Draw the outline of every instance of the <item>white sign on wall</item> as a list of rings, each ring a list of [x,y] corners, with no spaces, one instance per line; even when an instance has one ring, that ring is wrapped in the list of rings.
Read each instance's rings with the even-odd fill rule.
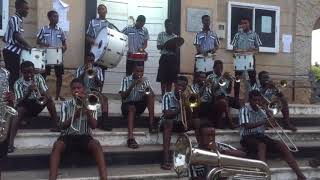
[[[59,21],[58,26],[62,28],[64,32],[65,31],[70,31],[70,21],[68,20],[69,4],[66,3],[61,0],[53,0],[53,9],[58,12],[59,16]]]

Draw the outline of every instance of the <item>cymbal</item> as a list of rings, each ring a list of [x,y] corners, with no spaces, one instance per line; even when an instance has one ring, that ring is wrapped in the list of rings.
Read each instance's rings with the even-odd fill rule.
[[[175,49],[181,47],[184,43],[184,39],[181,37],[177,37],[173,38],[165,42],[164,47],[166,49]]]

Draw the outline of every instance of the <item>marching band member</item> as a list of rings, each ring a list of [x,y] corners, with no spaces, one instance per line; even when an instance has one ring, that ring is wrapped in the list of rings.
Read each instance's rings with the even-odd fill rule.
[[[238,109],[240,108],[239,95],[239,86],[240,88],[239,82],[236,81],[234,91],[235,97],[231,97],[227,95],[231,93],[233,79],[231,77],[228,73],[223,73],[223,65],[222,61],[218,60],[216,60],[213,68],[214,70],[215,71],[206,78],[211,82],[211,86],[210,88],[212,92],[213,99],[212,100],[214,104],[213,119],[214,117],[214,127],[221,128],[223,128],[225,123],[223,122],[222,121],[223,117],[222,116],[224,112],[227,123],[228,121],[229,126],[231,129],[235,128],[235,125],[229,115],[229,107],[232,107]],[[221,86],[219,82],[220,82],[222,78],[225,82],[225,85]]]
[[[259,48],[262,44],[258,34],[250,30],[250,18],[246,17],[242,17],[240,21],[240,28],[239,30],[234,37],[232,43],[233,47],[233,51],[236,53],[243,53],[250,52],[255,53],[259,52]],[[255,56],[253,56],[254,60],[253,64],[254,70],[248,70],[248,73],[250,81],[250,85],[252,85],[256,83],[255,58]],[[243,71],[235,71],[235,75],[237,76],[241,76]]]
[[[240,133],[241,138],[240,143],[249,153],[257,153],[258,159],[262,161],[266,162],[266,153],[269,152],[279,153],[281,156],[288,164],[296,174],[298,180],[304,180],[307,178],[303,174],[298,166],[297,162],[295,160],[293,154],[289,150],[284,143],[277,140],[272,139],[264,134],[266,126],[269,122],[267,118],[269,118],[264,110],[259,107],[259,105],[261,102],[261,96],[260,91],[254,90],[249,92],[249,104],[240,109],[239,115]],[[270,123],[273,123],[274,119],[270,119]]]
[[[287,100],[282,92],[279,92],[270,78],[269,73],[266,71],[261,71],[258,75],[258,79],[259,81],[250,88],[260,91],[260,94],[261,92],[263,96],[271,101],[274,95],[275,96],[280,100],[282,107],[281,105],[281,110],[283,117],[283,122],[285,123],[284,128],[285,129],[291,130],[293,131],[297,131],[297,129],[290,121],[289,113],[289,109]]]
[[[108,101],[107,97],[102,94],[101,92],[103,85],[104,78],[103,74],[103,70],[99,67],[95,65],[94,64],[95,55],[91,52],[87,54],[86,64],[77,68],[76,73],[76,78],[80,78],[84,82],[87,92],[97,92],[99,95],[101,103],[102,115],[102,121],[97,125],[101,127],[101,128],[105,130],[110,131],[112,130],[112,126],[111,119],[108,118]],[[93,77],[88,77],[91,76]]]
[[[12,91],[9,91],[5,92],[0,92],[1,93],[5,93],[1,95],[0,96],[4,96],[2,97],[0,97],[1,98],[3,98],[4,102],[0,102],[1,103],[3,103],[6,105],[12,106],[14,105],[15,97],[14,93]],[[9,134],[7,138],[4,142],[0,143],[0,164],[2,164],[1,160],[5,159],[7,155],[8,150],[9,138]],[[6,79],[8,80],[7,74],[9,74],[8,70],[2,67],[0,67],[0,82],[2,82],[6,81]],[[3,118],[0,113],[0,119]],[[0,173],[1,171],[1,165],[0,167]],[[4,84],[1,85],[4,86]],[[10,132],[11,131],[7,132],[10,133]],[[0,177],[1,179],[1,175]],[[1,104],[0,105],[1,107]]]
[[[59,16],[57,12],[53,10],[47,13],[47,16],[50,22],[49,25],[42,27],[37,36],[37,44],[41,46],[46,48],[50,47],[55,48],[62,48],[63,53],[67,50],[66,37],[62,29],[57,25],[59,21]],[[65,100],[64,98],[60,96],[61,89],[63,76],[64,72],[64,68],[63,63],[61,64],[54,65],[55,73],[57,79],[56,80],[56,95],[55,100],[61,99],[59,100],[63,101]],[[46,65],[45,70],[46,68],[45,73],[42,74],[44,78],[46,80],[46,76],[50,75],[51,71],[51,67],[50,65]]]
[[[220,43],[216,33],[211,30],[210,27],[210,17],[209,15],[206,15],[202,16],[202,22],[203,26],[202,31],[198,32],[195,37],[194,42],[194,46],[196,47],[197,53],[197,54],[201,54],[205,56],[208,56],[209,53],[214,54],[219,48]],[[211,71],[206,74],[208,75],[213,71]]]
[[[107,180],[107,172],[106,165],[104,157],[103,150],[98,140],[93,139],[91,130],[97,127],[96,113],[98,112],[88,110],[87,107],[83,107],[82,104],[86,95],[85,87],[81,79],[74,79],[70,84],[71,91],[74,98],[71,100],[63,102],[61,108],[61,118],[60,122],[62,130],[59,138],[55,142],[51,153],[50,162],[50,167],[49,180],[56,180],[58,175],[58,168],[60,163],[61,155],[64,152],[71,153],[76,152],[80,152],[85,154],[90,153],[93,155],[98,166],[99,174],[101,180]]]
[[[11,90],[13,90],[15,81],[19,79],[20,67],[20,53],[22,49],[23,48],[27,49],[31,49],[31,45],[24,39],[23,35],[22,35],[24,31],[23,28],[23,18],[27,17],[29,9],[29,6],[27,1],[23,0],[17,0],[15,1],[15,5],[16,13],[12,16],[11,16],[8,22],[8,27],[4,36],[3,40],[6,44],[4,49],[3,52],[3,56],[5,64],[6,69],[8,69],[10,73],[9,84]]]
[[[132,75],[124,77],[122,81],[121,86],[119,93],[122,99],[122,104],[121,106],[122,114],[128,121],[128,138],[127,143],[128,147],[134,149],[139,147],[133,135],[134,123],[135,117],[143,113],[147,106],[149,113],[149,133],[153,133],[157,130],[154,126],[154,94],[149,81],[144,75],[144,68],[142,65],[134,64],[133,71]]]
[[[131,53],[144,52],[147,47],[149,38],[149,34],[147,28],[144,27],[146,21],[146,17],[142,15],[139,15],[133,27],[132,25],[125,27],[122,31],[122,33],[128,36],[128,54],[126,64],[126,75],[129,76],[131,75],[133,70],[134,64],[138,64],[144,66],[144,61],[137,61],[129,60],[128,57]]]
[[[17,133],[19,127],[19,123],[26,117],[36,117],[46,106],[50,114],[52,120],[55,124],[56,128],[51,128],[50,131],[55,131],[55,132],[59,131],[57,124],[58,120],[55,106],[54,102],[49,94],[47,85],[43,77],[39,74],[35,74],[34,64],[30,61],[26,61],[21,64],[21,70],[22,76],[15,82],[14,89],[17,105],[18,116],[14,118],[14,119],[11,125],[11,129],[9,147],[8,151],[9,153],[14,151],[14,139]]]
[[[170,149],[171,136],[173,131],[179,131],[177,132],[185,131],[185,130],[182,124],[181,114],[183,110],[181,109],[180,108],[180,100],[182,100],[180,94],[186,90],[187,88],[188,83],[188,79],[184,76],[179,76],[175,82],[174,89],[172,92],[168,92],[163,96],[162,105],[162,111],[163,113],[160,119],[160,124],[163,128],[163,161],[161,167],[162,169],[166,170],[170,170],[171,168],[170,157],[170,153],[169,149]],[[190,109],[186,108],[186,121],[190,123],[192,126],[192,113]]]
[[[157,82],[161,82],[161,87],[162,97],[165,93],[166,92],[170,92],[172,89],[172,85],[176,78],[179,70],[179,63],[176,54],[176,49],[168,49],[164,47],[164,44],[169,40],[173,38],[177,37],[177,35],[173,33],[173,23],[170,19],[166,19],[165,22],[165,31],[158,34],[157,43],[157,48],[162,51],[160,51],[161,56],[159,62],[159,67],[157,77]]]

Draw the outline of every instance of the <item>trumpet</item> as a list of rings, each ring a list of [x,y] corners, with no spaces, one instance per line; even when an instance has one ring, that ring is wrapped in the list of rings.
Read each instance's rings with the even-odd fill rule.
[[[149,84],[145,82],[144,78],[143,80],[143,82],[138,85],[139,91],[140,92],[144,92],[145,95],[150,95],[152,92],[152,90]],[[138,79],[140,79],[144,77],[138,77]]]
[[[93,79],[96,75],[96,70],[94,69],[92,64],[90,64],[90,65],[86,70],[86,77],[89,79]]]
[[[226,86],[228,81],[229,80],[231,80],[229,79],[236,81],[234,82],[239,83],[241,82],[240,78],[236,77],[233,76],[226,72],[223,76],[221,76],[218,82],[219,86],[222,87]]]
[[[275,100],[276,101],[271,101],[266,97],[262,94],[262,97],[266,100],[267,104],[267,109],[266,111],[269,116],[270,116],[267,120],[269,124],[274,131],[277,135],[278,137],[285,145],[291,152],[298,152],[299,150],[293,141],[287,134],[277,121],[274,118],[274,115],[278,114],[280,112],[281,108],[282,107],[280,102]],[[271,114],[267,112],[269,111],[267,110],[271,111]],[[270,119],[273,119],[273,121],[272,123]],[[259,107],[263,109],[265,108],[261,107]]]
[[[87,108],[89,110],[94,111],[98,110],[101,106],[100,99],[100,94],[96,92],[89,92],[85,97],[81,98],[78,93],[76,93],[75,100],[76,106],[78,109],[83,108]]]
[[[36,88],[34,92],[36,97],[36,101],[39,105],[43,106],[47,104],[48,100],[47,97],[43,96],[40,91],[37,85]],[[28,83],[29,81],[29,86],[33,84],[35,84],[35,82],[33,78],[31,77],[30,76]]]

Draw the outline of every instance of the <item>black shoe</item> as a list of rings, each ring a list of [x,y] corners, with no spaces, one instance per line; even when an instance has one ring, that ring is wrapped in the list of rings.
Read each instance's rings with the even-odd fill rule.
[[[12,153],[17,149],[13,146],[9,146],[8,149],[8,153]]]

